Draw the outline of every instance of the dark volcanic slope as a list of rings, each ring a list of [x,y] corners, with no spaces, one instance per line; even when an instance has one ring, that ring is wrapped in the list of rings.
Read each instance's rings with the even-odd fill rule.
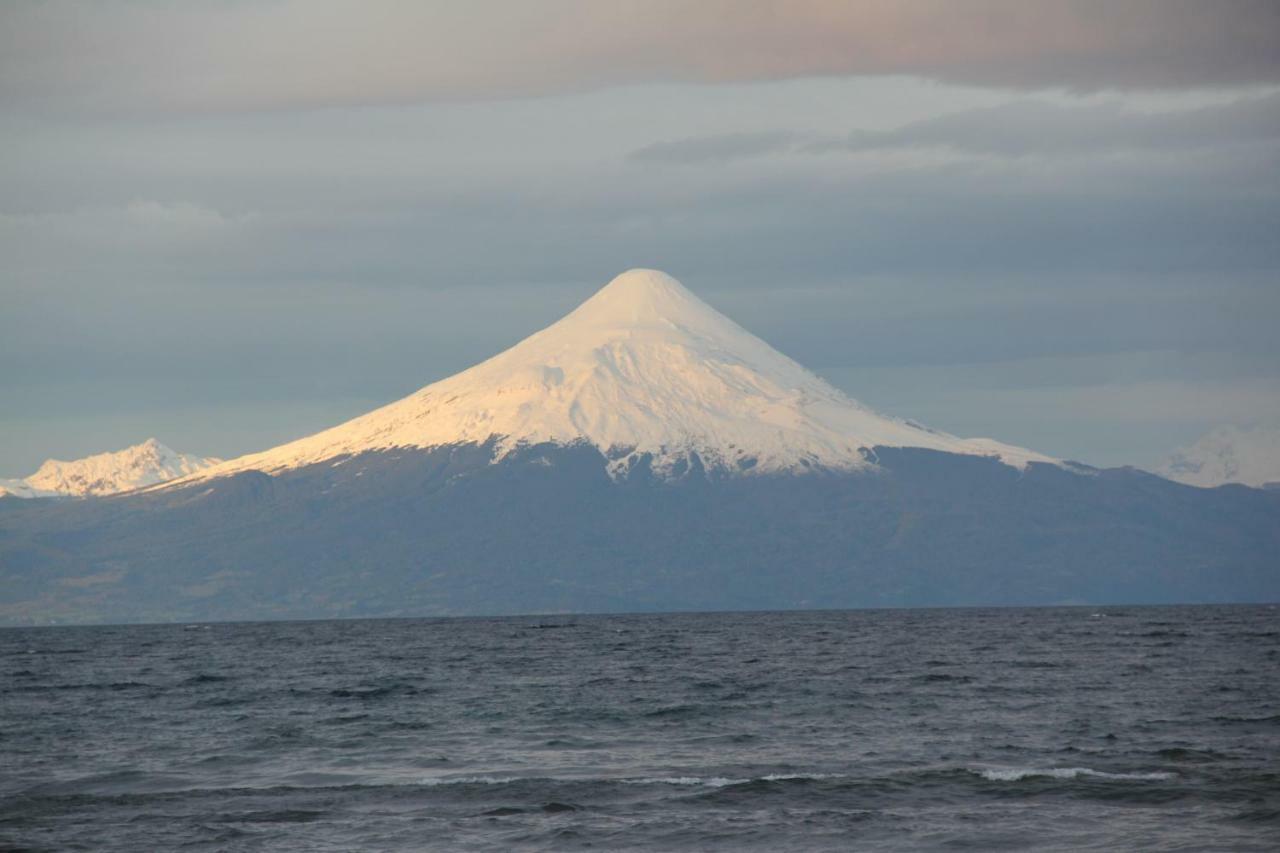
[[[990,460],[917,449],[877,449],[881,472],[868,474],[711,478],[696,470],[676,482],[658,482],[639,472],[619,484],[607,479],[599,453],[592,447],[531,447],[491,466],[489,446],[464,445],[439,449],[369,453],[272,477],[254,472],[155,493],[67,502],[0,500],[0,622],[176,620],[475,613],[994,604],[1274,601],[1280,599],[1280,494],[1236,486],[1203,491],[1125,468],[1083,474],[1035,463],[1024,472]]]

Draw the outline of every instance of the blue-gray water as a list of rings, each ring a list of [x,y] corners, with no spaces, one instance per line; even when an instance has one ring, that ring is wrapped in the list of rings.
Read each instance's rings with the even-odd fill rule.
[[[1276,849],[1280,844],[1280,611],[1266,607],[1184,607],[556,617],[19,629],[0,630],[0,849],[170,850],[763,849]]]

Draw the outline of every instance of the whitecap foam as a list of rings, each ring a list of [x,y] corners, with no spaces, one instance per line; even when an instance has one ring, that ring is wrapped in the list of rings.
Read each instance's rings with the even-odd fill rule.
[[[616,780],[626,784],[663,784],[685,786],[697,786],[718,788],[760,781],[774,782],[779,781],[818,780],[834,778],[840,778],[839,774],[809,773],[796,773],[794,774],[768,774],[758,777],[742,778],[689,776],[667,777],[642,777]]]
[[[552,776],[508,777],[483,776],[426,777],[418,780],[417,784],[426,786],[463,785],[494,785],[511,784],[526,781],[613,783],[633,785],[662,785],[719,788],[759,781],[786,781],[840,778],[839,774],[769,774],[757,777],[686,776],[636,777],[623,778],[613,777],[556,777]]]
[[[1176,774],[1162,771],[1123,773],[1109,772],[1080,767],[1071,768],[966,768],[971,772],[989,781],[1018,781],[1030,778],[1074,779],[1083,778],[1094,778],[1124,781],[1163,781],[1175,778]]]
[[[748,783],[752,779],[742,778],[714,777],[682,776],[673,776],[671,777],[649,777],[627,778],[615,780],[623,784],[646,785],[698,786],[716,788]]]
[[[466,777],[427,777],[419,779],[416,783],[425,786],[462,785],[467,784],[478,785],[482,784],[490,785],[508,784],[526,780],[522,777],[464,776]]]
[[[617,777],[557,777],[553,776],[505,777],[483,776],[458,776],[454,777],[426,777],[418,780],[418,784],[427,786],[466,785],[502,785],[529,781],[567,783],[583,782],[598,783],[612,783],[638,785],[659,785],[721,787],[752,782],[749,778],[682,776],[621,778]]]
[[[599,781],[616,781],[624,784],[647,785],[656,785],[661,784],[679,786],[695,786],[717,788],[746,784],[761,781],[771,782],[784,781],[820,780],[838,778],[845,778],[840,774],[816,773],[780,773],[738,778],[715,776],[678,776],[656,777],[638,777]]]

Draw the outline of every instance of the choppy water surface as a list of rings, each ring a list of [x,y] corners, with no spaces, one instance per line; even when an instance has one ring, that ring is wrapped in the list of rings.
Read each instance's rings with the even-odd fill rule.
[[[0,848],[117,850],[720,849],[966,848],[1272,850],[1280,843],[1280,611],[1262,607],[840,612],[421,620],[0,630]]]

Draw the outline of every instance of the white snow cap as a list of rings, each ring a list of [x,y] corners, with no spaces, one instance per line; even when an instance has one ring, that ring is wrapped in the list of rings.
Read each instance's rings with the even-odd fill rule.
[[[852,470],[873,467],[860,451],[878,446],[907,446],[994,457],[1021,469],[1030,461],[1055,463],[1050,457],[985,439],[965,440],[875,412],[853,400],[705,304],[671,276],[655,270],[633,269],[620,275],[561,320],[489,360],[340,426],[270,450],[238,458],[195,475],[200,479],[249,469],[276,472],[364,451],[496,441],[496,461],[523,444],[588,442],[606,454],[611,476],[622,476],[646,454],[659,475],[681,470],[695,453],[705,467],[731,473],[800,472],[816,469]]]
[[[153,438],[119,451],[99,454],[72,461],[47,459],[34,474],[22,480],[0,480],[0,495],[9,494],[17,497],[90,496],[114,494],[164,482],[200,471],[222,461],[215,458],[178,453]]]

